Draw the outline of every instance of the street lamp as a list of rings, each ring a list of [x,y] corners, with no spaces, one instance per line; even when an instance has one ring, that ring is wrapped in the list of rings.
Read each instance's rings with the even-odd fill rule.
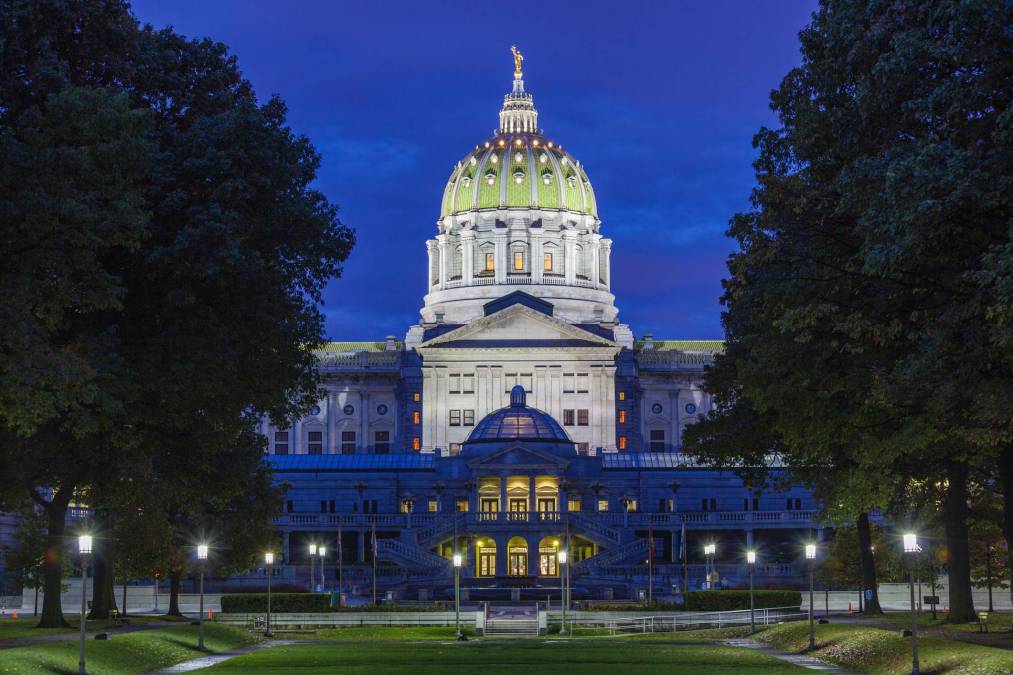
[[[311,581],[310,588],[310,593],[314,592],[316,583],[315,578],[315,560],[317,553],[317,545],[311,543],[309,546],[309,550],[311,566],[310,581]]]
[[[198,623],[199,627],[199,633],[198,650],[205,651],[203,626],[204,606],[204,578],[205,566],[208,555],[208,545],[202,544],[197,546],[196,554],[200,571],[200,577],[199,590],[200,594]]]
[[[912,674],[917,675],[919,672],[919,664],[917,638],[917,618],[913,574],[913,555],[921,551],[921,547],[917,544],[917,535],[913,533],[905,533],[903,536],[903,550],[905,554],[909,554],[908,563],[910,595],[912,622]]]
[[[87,593],[87,571],[88,557],[92,552],[92,536],[88,535],[81,535],[78,537],[79,553],[81,557],[82,577],[81,607],[80,618],[79,674],[80,675],[86,675],[85,656],[86,601]]]
[[[705,544],[704,551],[707,558],[707,563],[705,567],[706,571],[706,585],[708,590],[712,589],[712,583],[711,579],[713,570],[713,558],[716,552],[716,543]]]
[[[272,552],[267,552],[264,557],[267,568],[267,611],[264,637],[271,637],[271,583],[272,569],[274,560],[274,556]]]
[[[754,569],[756,561],[756,553],[753,549],[746,552],[746,559],[748,567],[749,575],[750,603],[750,611],[751,633],[755,633],[755,620],[754,597]]]
[[[808,610],[809,628],[809,636],[808,651],[815,650],[814,608],[814,565],[817,552],[817,548],[816,544],[805,544],[805,557],[808,562],[809,572],[809,606]]]
[[[460,626],[460,571],[463,563],[462,554],[455,552],[452,557],[454,570],[455,586],[455,615],[456,637],[459,640],[464,639]]]
[[[560,635],[566,635],[566,615],[568,602],[567,593],[567,583],[568,571],[567,567],[568,555],[567,550],[563,549],[557,552],[558,561],[560,565],[561,593],[562,617]]]
[[[325,584],[324,560],[326,553],[326,546],[318,546],[318,554],[321,560],[320,565],[320,591],[324,590]]]

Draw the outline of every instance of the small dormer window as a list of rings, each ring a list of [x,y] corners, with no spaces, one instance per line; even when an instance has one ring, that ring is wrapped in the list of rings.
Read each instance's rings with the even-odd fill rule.
[[[524,157],[522,153],[521,152],[517,152],[514,157],[515,161],[515,162],[519,163],[523,161]]]
[[[470,187],[471,181],[472,180],[470,176],[463,176],[462,181],[463,185],[465,188]]]
[[[523,171],[518,170],[513,173],[513,178],[515,183],[518,184],[524,183],[523,182],[525,175]]]
[[[544,185],[552,185],[552,172],[546,171],[541,175]]]
[[[494,185],[496,178],[496,174],[492,172],[485,174],[485,178],[488,185]]]
[[[568,186],[572,188],[575,187],[577,182],[575,177],[571,175],[567,176],[567,180]]]

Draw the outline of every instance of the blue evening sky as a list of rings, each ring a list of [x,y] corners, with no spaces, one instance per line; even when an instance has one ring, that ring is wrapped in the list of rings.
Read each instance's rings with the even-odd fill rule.
[[[381,339],[390,333],[399,337],[417,320],[425,285],[426,239],[434,236],[442,191],[454,163],[494,132],[502,97],[512,85],[511,43],[523,51],[526,88],[533,96],[546,135],[562,144],[585,164],[598,199],[603,235],[614,240],[612,280],[621,318],[638,336],[652,331],[657,339],[721,339],[719,300],[725,260],[733,245],[723,234],[731,214],[747,208],[755,153],[750,140],[760,126],[777,124],[768,106],[769,93],[800,60],[797,35],[815,8],[814,0],[662,2],[480,2],[247,0],[137,0],[133,9],[140,20],[193,37],[208,36],[229,46],[262,99],[276,92],[289,104],[291,128],[309,137],[323,157],[318,186],[339,207],[342,220],[356,229],[358,241],[341,278],[332,281],[324,294],[328,338],[335,340]]]

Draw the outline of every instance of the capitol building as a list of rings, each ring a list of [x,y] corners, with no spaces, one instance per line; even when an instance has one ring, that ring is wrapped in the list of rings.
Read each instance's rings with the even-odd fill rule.
[[[723,345],[718,341],[638,338],[622,320],[612,290],[611,261],[614,252],[586,166],[559,140],[542,130],[532,94],[526,91],[520,54],[515,51],[515,70],[493,134],[468,150],[452,166],[442,195],[435,236],[424,243],[428,262],[419,321],[404,334],[372,342],[330,342],[317,354],[326,390],[309,414],[285,429],[261,423],[276,479],[290,485],[277,526],[284,546],[278,574],[295,582],[308,577],[310,544],[328,547],[324,586],[336,587],[339,570],[347,591],[373,582],[408,600],[445,595],[455,551],[463,555],[462,582],[473,597],[539,595],[541,587],[558,587],[559,551],[568,550],[575,597],[631,597],[643,591],[649,566],[655,593],[704,585],[704,543],[716,543],[714,583],[732,587],[743,579],[746,547],[758,549],[757,577],[770,583],[795,584],[799,538],[820,536],[811,494],[803,487],[745,486],[733,473],[708,467],[681,453],[683,431],[713,407],[702,385],[703,370]]]

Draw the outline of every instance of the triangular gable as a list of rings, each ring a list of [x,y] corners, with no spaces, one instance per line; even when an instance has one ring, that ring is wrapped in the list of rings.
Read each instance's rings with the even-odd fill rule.
[[[552,453],[540,449],[531,444],[517,443],[467,461],[468,468],[494,468],[498,467],[509,468],[535,467],[549,465],[563,469],[569,465],[568,461]],[[477,445],[467,449],[473,451],[482,445]]]
[[[535,297],[522,291],[515,291],[483,304],[484,315],[488,316],[507,308],[513,305],[518,304],[525,306],[540,312],[548,316],[552,316],[554,309],[552,304],[544,300]]]
[[[541,342],[550,347],[554,343],[569,343],[575,346],[619,348],[618,343],[559,319],[544,314],[521,304],[514,304],[504,309],[421,343],[418,349],[458,346],[482,347],[485,342],[492,348],[498,343],[527,342],[534,346]]]

